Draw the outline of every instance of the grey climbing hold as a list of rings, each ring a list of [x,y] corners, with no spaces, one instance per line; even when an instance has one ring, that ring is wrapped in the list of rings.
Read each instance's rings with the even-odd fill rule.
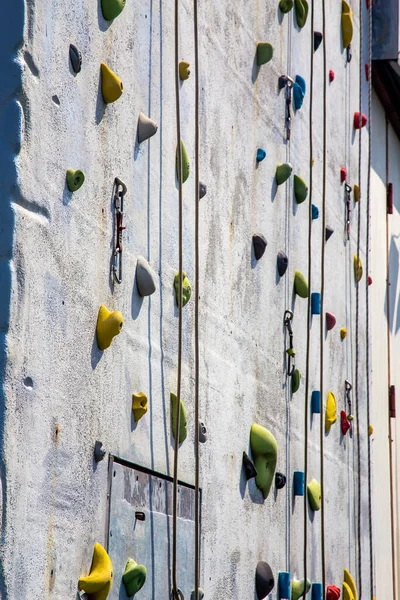
[[[292,165],[289,163],[278,163],[275,176],[277,185],[280,185],[286,181],[290,176],[292,172]]]
[[[258,261],[262,257],[264,253],[267,246],[267,242],[265,238],[262,234],[254,234],[253,237],[253,244],[255,257]]]
[[[282,277],[285,273],[287,269],[288,265],[288,259],[287,255],[283,252],[279,251],[277,255],[277,267],[279,275]]]
[[[326,226],[325,231],[325,241],[328,241],[330,237],[331,237],[334,232],[334,231],[330,226]]]
[[[319,47],[321,43],[323,38],[323,34],[321,32],[315,31],[314,32],[314,51],[316,51]]]
[[[138,291],[141,296],[149,296],[155,292],[156,288],[156,277],[153,271],[147,261],[140,255],[137,260],[136,271],[136,279]]]
[[[82,57],[81,53],[78,49],[74,44],[70,44],[69,51],[69,55],[71,63],[73,70],[75,73],[79,73],[81,70],[82,61]]]
[[[157,123],[153,120],[148,117],[141,112],[140,111],[138,122],[138,142],[141,143],[156,134],[158,127]]]
[[[106,454],[106,452],[102,447],[102,442],[98,441],[95,442],[94,453],[94,458],[96,462],[97,463],[103,460]]]
[[[246,453],[247,452],[243,452],[243,464],[245,471],[246,479],[248,480],[257,476],[257,471],[254,465],[254,464]]]
[[[269,564],[261,560],[257,565],[256,570],[256,591],[258,599],[262,600],[268,596],[274,587],[274,579],[273,575],[272,570]]]
[[[275,477],[275,485],[277,489],[282,489],[286,484],[286,476],[283,474],[279,472],[276,472]]]
[[[207,440],[207,430],[204,423],[201,421],[199,421],[199,442],[201,443],[205,443]]]
[[[199,197],[200,199],[204,197],[206,195],[207,189],[206,185],[204,184],[200,181],[199,184]]]

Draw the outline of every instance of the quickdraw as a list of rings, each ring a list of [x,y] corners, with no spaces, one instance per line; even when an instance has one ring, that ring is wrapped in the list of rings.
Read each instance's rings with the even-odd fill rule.
[[[294,83],[293,79],[286,75],[281,75],[279,78],[279,89],[285,88],[286,111],[285,116],[286,138],[289,142],[291,135],[291,110],[292,90]]]
[[[350,224],[351,204],[351,193],[352,189],[350,185],[349,186],[346,181],[345,186],[346,203],[347,209],[346,229],[347,233],[347,239],[350,240]]]
[[[351,438],[352,436],[353,432],[352,423],[353,419],[354,421],[354,417],[352,414],[352,405],[350,392],[352,391],[352,384],[347,380],[345,380],[345,387],[346,395],[347,407],[348,411],[347,418],[350,424],[350,428],[349,433]]]
[[[288,331],[289,335],[289,347],[286,351],[288,356],[287,369],[287,375],[292,376],[295,370],[295,356],[296,352],[293,346],[293,333],[292,326],[293,312],[287,309],[284,314],[284,324]]]
[[[115,246],[113,256],[113,266],[112,268],[115,280],[120,284],[122,281],[122,233],[125,228],[123,225],[123,207],[124,197],[127,191],[127,187],[123,181],[116,177],[114,183],[115,192],[114,197],[115,219]]]

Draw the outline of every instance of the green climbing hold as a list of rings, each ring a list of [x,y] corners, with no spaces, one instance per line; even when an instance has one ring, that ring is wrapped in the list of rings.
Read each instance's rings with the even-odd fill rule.
[[[182,178],[182,183],[185,183],[189,176],[190,172],[190,167],[189,160],[186,148],[183,141],[181,139],[181,156]],[[179,181],[179,177],[178,154],[178,148],[177,150],[176,165],[176,169],[178,181]]]
[[[78,190],[83,184],[85,179],[85,175],[82,170],[78,170],[68,169],[66,175],[66,183],[69,191],[74,192]]]
[[[147,572],[147,568],[143,565],[138,565],[135,560],[130,558],[127,562],[122,578],[126,591],[127,596],[130,597],[134,596],[143,586],[146,580]]]
[[[280,185],[284,183],[290,176],[292,172],[292,165],[289,163],[278,163],[275,176],[277,185]]]
[[[279,5],[279,9],[280,9],[282,13],[287,13],[291,11],[294,5],[294,0],[280,0]]]
[[[308,288],[308,284],[304,276],[300,271],[296,270],[295,273],[294,285],[296,294],[302,298],[307,298],[309,292]]]
[[[305,182],[300,176],[296,175],[294,175],[294,190],[296,201],[299,205],[300,204],[305,201],[306,198],[308,193],[308,188]]]
[[[301,377],[301,373],[299,369],[295,369],[291,377],[291,381],[292,393],[293,394],[297,392],[300,386]]]
[[[310,506],[313,511],[318,511],[321,507],[321,488],[320,483],[315,479],[313,479],[308,483],[307,488],[308,498]]]
[[[306,580],[306,583],[303,578],[302,580],[292,580],[291,585],[291,600],[297,600],[308,593],[311,587],[311,583],[309,579]]]
[[[253,424],[250,433],[250,441],[251,449],[254,459],[254,463],[257,473],[255,480],[258,488],[262,491],[265,500],[268,496],[274,476],[277,460],[278,447],[275,437],[265,428],[257,424]]]
[[[103,16],[106,20],[110,21],[114,19],[119,16],[125,7],[125,0],[101,0],[101,4]]]
[[[267,42],[258,42],[257,45],[257,65],[261,66],[262,65],[267,63],[272,59],[274,50],[272,44],[271,44]]]
[[[184,404],[182,400],[180,400],[180,416],[179,439],[179,444],[183,443],[187,436],[187,419],[186,410]],[[176,413],[177,409],[177,397],[172,391],[170,395],[171,403],[171,409],[172,431],[175,438],[176,438],[177,424],[177,417]]]
[[[183,302],[182,306],[184,307],[190,299],[192,291],[191,285],[189,280],[185,271],[182,271],[182,298]],[[175,276],[174,281],[174,285],[177,303],[179,307],[180,296],[179,291],[180,293],[179,286],[180,282],[179,281],[179,271]]]
[[[298,27],[302,28],[305,24],[308,16],[308,4],[307,0],[295,0],[296,18],[297,23]]]

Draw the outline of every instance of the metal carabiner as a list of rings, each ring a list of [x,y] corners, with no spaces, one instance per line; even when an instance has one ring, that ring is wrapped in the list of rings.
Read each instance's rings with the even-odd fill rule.
[[[285,97],[286,101],[285,108],[285,124],[287,137],[287,141],[289,141],[291,136],[291,114],[290,109],[291,105],[292,89],[294,85],[294,80],[286,75],[281,75],[278,81],[278,85],[279,89],[285,88]]]
[[[178,587],[175,591],[175,589],[172,589],[171,594],[171,600],[184,600],[184,596],[182,592]]]
[[[346,202],[347,210],[347,217],[346,224],[347,238],[349,241],[350,237],[350,223],[351,203],[351,193],[352,189],[350,185],[346,182],[345,185]]]
[[[352,55],[351,44],[349,44],[349,45],[346,49],[346,53],[347,63],[350,63],[352,59]]]
[[[345,380],[345,388],[348,407],[348,410],[347,419],[350,424],[350,436],[351,438],[353,433],[352,428],[352,421],[354,420],[354,416],[352,414],[352,404],[350,396],[350,393],[352,389],[352,384],[347,380]]]
[[[294,315],[292,311],[286,310],[284,314],[284,324],[288,331],[289,335],[289,347],[286,351],[288,356],[287,369],[287,375],[292,376],[295,369],[295,350],[293,346],[293,331],[291,323]]]
[[[120,284],[122,281],[122,233],[125,228],[123,225],[123,211],[124,197],[127,191],[126,184],[116,176],[114,183],[115,191],[114,197],[115,219],[115,246],[113,254],[113,272],[115,280]]]

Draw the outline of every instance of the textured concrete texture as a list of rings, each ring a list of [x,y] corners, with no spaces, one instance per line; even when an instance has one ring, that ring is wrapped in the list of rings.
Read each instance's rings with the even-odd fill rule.
[[[22,135],[17,174],[11,168],[0,215],[7,214],[6,236],[14,235],[2,253],[2,356],[7,346],[4,387],[6,407],[4,448],[2,533],[3,597],[11,599],[74,598],[79,575],[88,573],[94,541],[104,542],[107,499],[107,461],[93,465],[93,443],[99,438],[109,452],[163,473],[172,473],[173,451],[170,418],[170,391],[176,391],[178,320],[173,281],[178,265],[178,197],[175,171],[174,28],[173,3],[159,0],[132,1],[111,25],[103,20],[99,2],[26,2],[22,47],[22,18],[13,2],[17,22],[7,48],[8,60],[18,49],[18,68],[22,69],[22,92],[14,81],[8,93],[11,113],[1,104],[1,117],[10,125],[22,104],[22,124],[13,123],[10,146],[2,147],[1,166],[12,164]],[[311,254],[308,250],[308,201],[298,207],[293,196],[293,178],[277,189],[273,179],[277,162],[291,161],[295,172],[310,183],[310,97],[311,17],[301,31],[296,26],[294,12],[281,16],[276,2],[199,2],[201,179],[208,187],[200,207],[200,305],[200,413],[208,431],[208,442],[200,448],[202,499],[202,585],[208,598],[253,598],[256,562],[266,559],[274,571],[289,570],[294,578],[303,578],[304,516],[307,524],[307,577],[321,582],[320,513],[312,514],[292,492],[292,471],[304,469],[306,432],[308,443],[307,482],[320,476],[319,420],[303,418],[313,389],[320,389],[320,323],[326,310],[336,314],[337,327],[323,336],[324,358],[322,400],[330,389],[336,394],[338,412],[345,406],[345,378],[358,387],[362,497],[360,515],[357,506],[357,438],[341,437],[339,419],[324,440],[326,583],[340,586],[345,567],[358,579],[358,560],[361,551],[364,598],[369,596],[365,332],[365,285],[359,286],[359,359],[356,373],[356,293],[352,258],[356,251],[358,207],[352,202],[350,241],[346,240],[344,186],[340,184],[340,168],[346,166],[350,185],[358,183],[358,135],[352,127],[354,110],[359,110],[359,10],[354,2],[353,60],[348,65],[341,41],[341,2],[326,2],[328,67],[337,74],[327,93],[327,160],[326,221],[336,231],[326,245],[324,314],[312,317],[310,332],[309,395],[305,397],[307,330],[307,301],[293,295],[294,270],[299,269],[309,279],[310,291],[320,291],[322,218],[312,222]],[[243,449],[249,452],[249,432],[253,421],[267,427],[278,441],[278,470],[286,474],[288,486],[264,500],[252,480],[247,487],[241,465]],[[184,188],[184,269],[194,282],[194,77],[180,85],[182,133],[193,171]],[[182,394],[188,414],[189,434],[179,453],[180,479],[194,482],[194,295],[182,314],[184,332]],[[323,46],[314,54],[312,201],[322,213]],[[123,283],[114,285],[111,274],[114,222],[112,189],[115,176],[126,182]],[[293,118],[291,143],[285,144],[283,92],[278,92],[278,76],[303,76],[308,87],[303,105]],[[94,338],[99,304],[121,311],[126,320],[122,332],[105,352],[99,352]],[[304,377],[293,399],[286,373],[284,310],[293,309],[296,362]],[[115,104],[104,106],[100,86],[100,61],[105,62],[123,80],[124,94]],[[140,298],[134,278],[137,256],[144,255],[158,276],[157,291],[149,298]],[[180,59],[194,62],[192,3],[181,0]],[[140,110],[160,125],[152,140],[137,146],[136,127]],[[150,400],[148,413],[135,425],[131,410],[132,391],[144,391]],[[254,58],[258,39],[274,43],[274,60],[258,69]],[[84,169],[87,178],[80,190],[71,195],[64,182],[67,168]],[[83,52],[82,72],[75,76],[67,58],[71,41]],[[257,231],[269,241],[264,257],[256,264],[250,243]],[[363,129],[362,196],[366,191],[368,129]],[[277,275],[276,256],[281,249],[289,256],[289,266],[283,279]],[[361,257],[365,261],[366,211],[361,212]],[[322,28],[321,5],[315,2],[315,31]],[[267,150],[266,159],[257,166],[255,159],[258,146]],[[362,77],[363,112],[367,112],[367,84]],[[339,327],[347,327],[347,339],[340,341]],[[357,541],[357,522],[361,522],[361,548]]]

